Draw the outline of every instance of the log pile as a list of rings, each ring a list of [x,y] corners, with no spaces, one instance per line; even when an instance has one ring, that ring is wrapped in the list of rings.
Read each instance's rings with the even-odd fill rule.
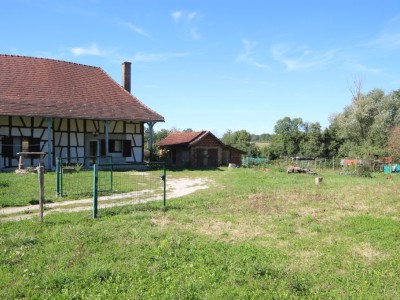
[[[286,170],[288,174],[296,174],[302,173],[314,175],[317,173],[309,169],[304,169],[297,166],[288,166]]]

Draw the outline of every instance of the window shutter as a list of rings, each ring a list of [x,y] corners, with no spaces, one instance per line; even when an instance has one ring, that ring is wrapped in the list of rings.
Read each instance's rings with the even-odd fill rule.
[[[3,137],[2,140],[2,157],[12,157],[13,155],[13,138],[11,137]]]
[[[40,146],[40,140],[41,142],[40,138],[30,138],[29,141],[29,152],[39,152],[41,151]]]
[[[114,152],[115,145],[115,141],[110,139],[109,142],[109,152]]]
[[[130,157],[131,155],[131,140],[123,140],[123,157]]]
[[[106,142],[103,138],[101,141],[100,139],[100,154],[101,156],[105,156],[106,154]]]

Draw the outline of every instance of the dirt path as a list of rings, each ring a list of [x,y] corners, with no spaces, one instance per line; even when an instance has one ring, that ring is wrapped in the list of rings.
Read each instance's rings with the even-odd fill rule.
[[[99,197],[99,206],[103,208],[142,203],[153,201],[162,200],[162,196],[150,190],[144,190],[140,191]],[[209,188],[210,180],[203,178],[195,178],[193,179],[183,178],[177,179],[167,179],[167,191],[166,196],[167,200],[181,197],[193,193],[198,190]],[[92,210],[93,198],[87,198],[89,199],[74,200],[52,203],[45,204],[45,215],[56,212],[75,212],[79,211]],[[9,221],[16,221],[36,217],[38,216],[39,209],[39,205],[28,205],[30,206],[16,207],[11,207],[0,209],[0,222]],[[141,197],[141,200],[131,200],[136,197]],[[145,194],[146,196],[142,198]]]

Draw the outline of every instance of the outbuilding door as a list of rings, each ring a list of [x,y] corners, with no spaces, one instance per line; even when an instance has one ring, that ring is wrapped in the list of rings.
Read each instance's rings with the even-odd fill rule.
[[[217,167],[218,165],[218,149],[206,149],[202,148],[197,150],[197,166],[200,167]]]

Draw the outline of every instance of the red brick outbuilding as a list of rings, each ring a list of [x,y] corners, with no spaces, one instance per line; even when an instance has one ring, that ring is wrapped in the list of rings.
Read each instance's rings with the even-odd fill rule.
[[[233,163],[237,165],[241,165],[241,155],[245,154],[245,152],[230,146],[226,145],[213,134],[209,131],[200,131],[196,132],[173,132],[163,140],[155,144],[165,151],[167,149],[167,164],[182,167],[216,167]]]

